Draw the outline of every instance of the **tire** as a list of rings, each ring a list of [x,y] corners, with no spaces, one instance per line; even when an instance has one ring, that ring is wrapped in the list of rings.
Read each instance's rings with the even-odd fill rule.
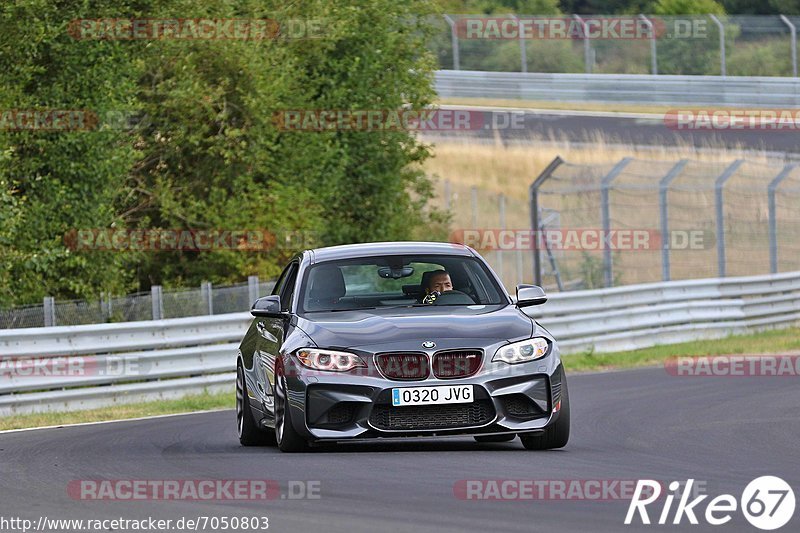
[[[275,439],[279,449],[283,452],[287,452],[292,453],[306,451],[309,447],[308,443],[295,429],[291,420],[291,409],[289,409],[286,401],[287,393],[286,395],[287,388],[283,370],[276,365],[275,382]]]
[[[493,435],[477,436],[473,437],[476,442],[481,443],[495,443],[512,441],[516,438],[516,434],[511,434],[507,435]]]
[[[237,365],[236,394],[237,429],[240,442],[242,446],[263,446],[275,444],[274,435],[272,432],[267,432],[260,429],[257,425],[252,412],[247,392],[247,386],[242,365]]]
[[[559,416],[555,423],[545,429],[544,433],[529,435],[519,435],[524,447],[529,450],[542,450],[563,448],[568,443],[570,434],[570,409],[569,398],[566,375],[562,367],[561,371],[562,387],[561,408]]]

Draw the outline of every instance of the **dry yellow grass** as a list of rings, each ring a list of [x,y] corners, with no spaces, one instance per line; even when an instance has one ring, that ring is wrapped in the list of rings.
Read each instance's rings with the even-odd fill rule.
[[[780,168],[766,156],[729,149],[699,151],[690,146],[640,149],[608,143],[599,137],[590,145],[553,140],[525,145],[482,144],[459,141],[435,142],[431,159],[425,163],[425,171],[436,179],[439,206],[449,205],[452,216],[451,229],[529,229],[528,187],[557,155],[572,165],[597,165],[596,171],[581,177],[582,171],[560,168],[562,186],[568,186],[572,178],[563,179],[571,172],[576,176],[575,186],[594,184],[622,158],[631,157],[636,159],[615,182],[615,186],[628,189],[612,194],[612,227],[659,230],[657,181],[680,159],[695,160],[679,178],[682,189],[669,193],[671,229],[714,229],[713,179],[735,159],[747,159],[746,163],[726,187],[726,214],[729,218],[728,247],[729,275],[750,275],[769,272],[768,257],[766,246],[766,185]],[[600,199],[596,187],[584,192],[540,197],[540,206],[559,212],[561,227],[595,228],[600,226]],[[615,254],[615,269],[622,284],[656,281],[661,280],[661,253],[659,249]],[[716,276],[716,247],[710,242],[706,249],[672,253],[674,279]],[[532,252],[525,250],[499,253],[484,250],[484,254],[510,285],[521,279],[527,282],[532,280]],[[564,279],[586,279],[585,267],[596,268],[580,252],[560,252],[556,257]],[[500,218],[500,194],[504,195],[505,219]],[[795,247],[785,246],[785,258],[792,256]],[[601,254],[594,252],[595,264],[601,260]],[[444,201],[446,187],[450,196],[449,204]],[[740,192],[732,189],[739,185],[743,187]]]
[[[711,151],[698,151],[690,146],[668,147],[647,150],[607,143],[602,137],[597,137],[591,147],[555,140],[544,143],[505,146],[501,143],[481,144],[463,141],[434,142],[434,157],[426,161],[425,168],[429,175],[436,177],[439,181],[448,180],[455,186],[471,187],[475,186],[486,192],[502,193],[511,198],[527,199],[529,185],[557,155],[570,163],[580,165],[611,165],[626,157],[656,161],[676,161],[683,158],[712,163],[727,163],[742,157],[741,151],[726,149]],[[770,163],[766,156],[755,157],[748,153],[748,161],[765,164]]]
[[[505,99],[483,98],[443,98],[436,101],[437,105],[463,105],[497,107],[557,110],[615,112],[624,113],[645,113],[660,114],[674,109],[689,110],[707,109],[700,106],[668,106],[613,103],[569,102]],[[731,107],[720,107],[720,109],[738,109]]]

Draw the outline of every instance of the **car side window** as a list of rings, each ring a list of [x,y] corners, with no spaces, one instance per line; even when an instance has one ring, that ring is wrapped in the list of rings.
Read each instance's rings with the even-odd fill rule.
[[[297,276],[299,266],[297,262],[292,262],[287,268],[281,280],[283,284],[279,291],[282,311],[288,311],[291,307],[292,302],[294,295]]]
[[[294,264],[294,261],[284,268],[278,279],[278,280],[273,288],[271,295],[281,295],[284,287]]]

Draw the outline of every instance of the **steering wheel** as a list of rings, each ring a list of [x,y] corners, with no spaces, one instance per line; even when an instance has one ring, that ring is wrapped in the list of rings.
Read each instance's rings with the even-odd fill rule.
[[[470,296],[463,292],[458,290],[452,290],[441,293],[433,302],[434,305],[474,305],[475,301]]]

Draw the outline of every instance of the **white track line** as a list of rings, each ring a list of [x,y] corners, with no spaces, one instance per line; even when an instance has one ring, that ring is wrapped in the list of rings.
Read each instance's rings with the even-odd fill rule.
[[[29,428],[23,428],[0,431],[0,434],[4,434],[29,431],[51,429],[57,429],[82,426],[106,424],[156,419],[170,417],[184,416],[233,410],[233,408],[220,408],[217,409],[189,412],[158,415],[131,418],[79,423],[54,425]]]

